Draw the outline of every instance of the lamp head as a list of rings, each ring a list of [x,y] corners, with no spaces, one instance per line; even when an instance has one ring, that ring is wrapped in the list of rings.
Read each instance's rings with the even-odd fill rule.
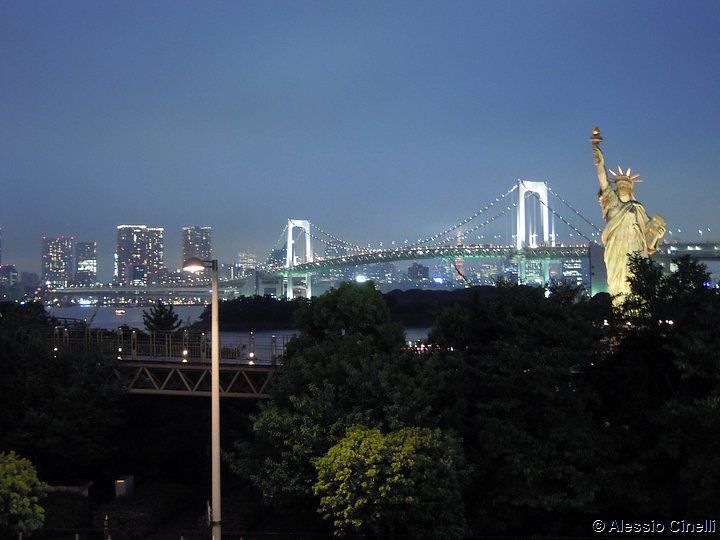
[[[183,270],[189,272],[198,272],[203,270],[207,267],[203,260],[196,257],[192,257],[188,259],[183,263]]]

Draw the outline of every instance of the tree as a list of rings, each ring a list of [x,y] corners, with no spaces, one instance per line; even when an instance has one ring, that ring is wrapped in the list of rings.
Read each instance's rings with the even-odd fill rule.
[[[148,332],[169,333],[175,332],[180,327],[182,323],[179,319],[179,315],[175,312],[172,304],[167,305],[160,300],[148,311],[143,309],[143,321]]]
[[[41,307],[34,305],[18,306],[0,305],[0,401],[0,450],[14,450],[29,458],[45,478],[55,481],[74,481],[88,478],[112,456],[114,428],[122,419],[119,403],[124,393],[110,363],[91,353],[54,352],[49,338],[53,330]]]
[[[44,521],[44,511],[39,502],[47,486],[39,480],[35,469],[29,460],[25,459],[11,451],[8,453],[0,452],[0,527],[8,527],[23,532],[30,532],[41,527]]]
[[[392,537],[401,533],[415,538],[450,539],[459,538],[465,533],[462,498],[462,489],[464,476],[462,451],[456,440],[443,434],[439,429],[405,428],[385,435],[377,429],[353,426],[347,429],[345,436],[322,457],[313,462],[319,476],[313,491],[321,497],[319,510],[325,519],[331,521],[337,535],[352,533],[371,532]]]
[[[547,298],[543,289],[499,283],[492,298],[488,300],[475,296],[469,304],[446,311],[437,320],[430,334],[434,352],[428,360],[427,371],[435,374],[431,380],[435,389],[432,409],[439,417],[438,424],[452,428],[463,438],[466,458],[473,471],[465,497],[469,523],[473,534],[571,534],[594,510],[594,501],[598,488],[593,474],[604,452],[591,422],[594,400],[593,390],[585,384],[583,376],[602,356],[603,315],[609,317],[610,302],[605,305],[607,312],[567,287],[559,287]]]
[[[295,320],[301,333],[288,344],[282,368],[273,379],[269,391],[273,399],[261,404],[259,413],[254,417],[254,439],[250,442],[237,441],[230,460],[235,471],[249,478],[261,491],[266,501],[278,508],[298,509],[301,515],[315,515],[317,501],[313,495],[316,473],[312,460],[322,456],[343,437],[348,427],[358,424],[390,430],[421,424],[428,413],[427,396],[420,391],[418,359],[403,352],[404,338],[402,328],[392,321],[382,295],[370,284],[342,283],[340,287],[301,305]]]
[[[608,455],[599,503],[610,511],[621,510],[628,516],[675,515],[692,519],[705,513],[714,514],[720,511],[720,424],[718,410],[720,391],[720,335],[720,291],[708,287],[709,275],[705,266],[690,257],[674,260],[677,270],[665,276],[657,264],[645,258],[631,258],[631,292],[621,309],[617,326],[612,329],[612,340],[605,359],[590,380],[601,398],[597,413],[605,426]]]

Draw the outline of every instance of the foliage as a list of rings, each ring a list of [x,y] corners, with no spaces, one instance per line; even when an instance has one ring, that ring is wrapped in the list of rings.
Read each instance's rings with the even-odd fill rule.
[[[556,287],[547,299],[543,289],[511,285],[500,282],[495,297],[489,300],[476,297],[468,305],[447,311],[439,317],[430,334],[430,339],[437,351],[428,360],[430,371],[436,373],[434,410],[441,416],[438,424],[454,428],[464,438],[466,458],[474,470],[466,496],[470,524],[475,534],[515,533],[522,534],[567,532],[567,523],[576,520],[578,514],[591,512],[597,487],[592,474],[602,455],[593,427],[586,421],[593,399],[592,390],[583,384],[582,373],[599,359],[601,330],[592,322],[598,313],[609,313],[609,301],[600,307],[566,286]]]
[[[462,509],[463,462],[462,451],[455,440],[442,434],[439,429],[405,428],[385,435],[378,430],[354,426],[347,430],[345,436],[322,457],[314,462],[319,476],[313,490],[321,497],[319,510],[324,518],[332,522],[337,535],[371,531],[378,534],[406,534],[416,538],[460,538],[464,532],[464,519]]]
[[[110,364],[91,354],[82,353],[74,354],[53,351],[49,337],[52,330],[41,306],[31,305],[1,306],[0,331],[0,371],[4,374],[0,379],[0,450],[15,450],[30,458],[44,478],[56,481],[73,481],[88,477],[108,459],[113,449],[113,429],[122,418],[119,408],[119,402],[123,393]]]
[[[177,313],[175,312],[172,304],[166,304],[160,300],[155,305],[151,306],[149,311],[143,309],[143,320],[145,327],[149,332],[166,333],[171,333],[177,331],[182,324]]]
[[[404,532],[384,504],[374,505],[381,486],[393,483],[379,472],[386,470],[394,447],[388,440],[404,430],[441,430],[461,440],[457,454],[470,470],[460,501],[471,534],[587,535],[592,520],[603,515],[622,515],[626,519],[702,519],[720,511],[720,290],[707,288],[707,268],[689,258],[675,261],[678,270],[666,276],[650,259],[631,259],[631,292],[624,304],[615,310],[608,294],[588,299],[581,291],[565,284],[553,284],[546,290],[499,282],[491,294],[470,289],[468,300],[445,307],[432,328],[428,352],[416,355],[403,350],[401,332],[391,319],[387,307],[371,286],[346,285],[298,308],[296,323],[302,333],[289,345],[284,364],[270,391],[274,399],[260,406],[251,440],[237,443],[229,459],[235,471],[251,479],[274,507],[295,507],[308,515],[319,507],[341,534],[358,530],[392,534]],[[409,484],[418,496],[418,485],[397,481],[388,498],[401,497]],[[415,449],[440,468],[443,461],[420,445]]]
[[[89,498],[76,493],[72,493],[50,490],[44,502],[45,514],[45,521],[43,527],[47,529],[74,528],[88,528],[91,516],[91,502]]]
[[[219,303],[219,320],[222,329],[235,331],[269,329],[285,329],[293,328],[293,317],[299,306],[306,301],[302,297],[291,300],[279,299],[267,296],[253,296],[251,297],[241,297]],[[211,321],[211,306],[207,306],[205,310],[200,317],[202,326],[209,328]]]
[[[44,520],[44,509],[38,504],[47,486],[39,480],[37,473],[30,461],[10,451],[9,453],[0,452],[0,527],[9,527],[22,532],[30,532],[41,527]]]
[[[314,509],[313,487],[317,477],[312,461],[325,454],[330,447],[343,437],[347,428],[356,424],[393,430],[420,422],[427,412],[425,397],[419,392],[417,359],[401,351],[404,341],[402,328],[393,322],[382,297],[371,284],[359,285],[346,283],[309,303],[302,304],[295,322],[302,333],[288,344],[282,370],[278,372],[270,389],[272,400],[260,405],[260,411],[254,419],[254,440],[250,443],[238,442],[229,458],[235,471],[251,479],[261,490],[266,500],[279,506]]]
[[[112,537],[119,540],[141,538],[145,537],[194,501],[192,497],[192,489],[181,485],[160,483],[152,483],[138,486],[134,495],[116,499],[100,506],[94,514],[93,523],[98,528],[102,527],[105,514],[109,517],[109,527],[112,532]]]
[[[670,275],[663,275],[659,267],[649,259],[631,258],[631,293],[622,307],[617,327],[613,329],[614,343],[592,382],[602,397],[601,418],[607,432],[609,454],[603,504],[612,509],[621,508],[629,515],[642,517],[659,513],[688,516],[715,515],[720,509],[720,460],[718,456],[720,436],[720,354],[720,291],[706,287],[709,277],[705,266],[688,257],[674,261],[678,269]]]

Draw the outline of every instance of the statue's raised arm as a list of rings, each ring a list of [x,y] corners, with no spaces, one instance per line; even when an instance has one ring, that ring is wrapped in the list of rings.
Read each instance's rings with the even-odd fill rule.
[[[644,207],[635,197],[634,184],[641,181],[638,174],[632,174],[632,169],[623,170],[619,165],[617,172],[606,169],[604,156],[600,148],[602,137],[597,126],[593,131],[590,139],[600,187],[599,200],[606,226],[603,231],[601,239],[604,246],[604,258],[607,270],[608,291],[613,295],[615,304],[619,305],[631,291],[628,279],[630,275],[628,263],[630,255],[635,254],[646,258],[657,249],[659,240],[664,235],[667,226],[665,220],[660,216],[649,218]],[[613,177],[613,185],[608,182],[608,171]]]
[[[594,161],[597,168],[598,179],[600,186],[600,191],[603,192],[609,185],[607,177],[607,173],[604,156],[600,147],[600,143],[603,139],[601,135],[598,127],[594,127],[592,133],[590,140],[592,145]]]

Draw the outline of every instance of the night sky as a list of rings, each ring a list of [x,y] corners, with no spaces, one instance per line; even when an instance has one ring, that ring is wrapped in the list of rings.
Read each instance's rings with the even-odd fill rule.
[[[167,262],[172,269],[180,264],[180,226],[211,225],[215,230],[215,256],[231,262],[242,248],[266,255],[289,217],[310,220],[339,235],[358,242],[400,240],[432,233],[479,209],[518,178],[544,180],[596,222],[602,221],[596,199],[597,183],[588,137],[593,125],[602,127],[609,166],[632,166],[645,180],[636,193],[650,213],[663,213],[672,229],[711,229],[710,236],[720,241],[720,203],[717,171],[720,164],[720,3],[715,1],[639,2],[181,2],[1,1],[0,6],[0,221],[3,232],[3,262],[39,273],[41,235],[74,235],[78,241],[99,241],[100,278],[110,279],[117,224],[138,223],[165,227]]]

